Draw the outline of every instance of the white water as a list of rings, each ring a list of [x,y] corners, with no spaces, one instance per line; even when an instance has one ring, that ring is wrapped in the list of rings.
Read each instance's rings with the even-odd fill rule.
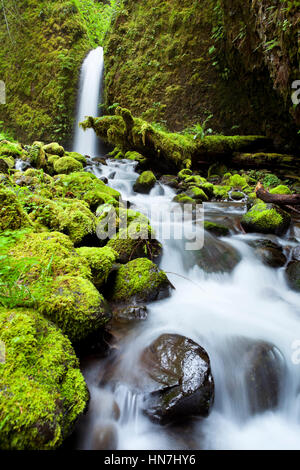
[[[256,235],[243,235],[236,233],[225,239],[240,252],[242,260],[231,274],[205,274],[198,266],[187,266],[188,253],[184,249],[181,240],[161,240],[164,250],[160,267],[167,272],[172,272],[190,278],[191,282],[173,274],[167,274],[176,289],[170,298],[150,304],[148,319],[133,328],[120,345],[121,362],[114,367],[113,382],[101,390],[99,383],[101,376],[108,366],[110,359],[90,365],[84,371],[91,393],[91,410],[87,417],[89,433],[82,429],[80,447],[90,449],[90,433],[96,432],[95,427],[103,412],[103,394],[111,393],[120,408],[121,418],[115,421],[115,446],[119,449],[300,449],[300,366],[292,363],[293,341],[300,339],[300,296],[288,288],[283,275],[283,269],[272,269],[263,265],[244,241]],[[215,385],[215,402],[208,418],[194,421],[183,429],[172,429],[153,424],[141,413],[140,400],[143,384],[142,374],[137,365],[139,354],[143,348],[162,333],[177,333],[189,337],[204,347],[210,356]],[[249,341],[270,343],[276,346],[279,360],[284,366],[278,407],[272,410],[254,414],[250,410],[244,372],[247,365],[243,353]],[[111,160],[107,166],[95,164],[91,170],[98,176],[106,176],[110,180],[108,184],[121,192],[124,200],[132,201],[133,207],[145,213],[154,205],[155,209],[151,223],[157,230],[164,222],[164,216],[172,207],[173,190],[157,183],[148,196],[134,193],[132,185],[138,175],[132,162]],[[207,204],[206,209],[206,219],[213,220],[227,219],[234,228],[233,218],[244,211],[244,205]],[[287,240],[277,239],[278,244],[287,245]]]
[[[78,97],[79,97],[77,110],[75,130],[73,146],[73,151],[80,153],[84,155],[94,156],[98,156],[99,141],[96,136],[95,132],[91,129],[83,130],[79,125],[85,118],[87,116],[92,116],[97,117],[99,114],[99,104],[101,100],[101,93],[104,68],[103,47],[99,47],[89,52],[89,53],[85,59],[81,69],[79,90]]]

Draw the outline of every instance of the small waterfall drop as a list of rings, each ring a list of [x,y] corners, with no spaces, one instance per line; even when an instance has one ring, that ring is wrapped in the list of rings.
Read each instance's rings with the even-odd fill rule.
[[[101,94],[104,71],[104,56],[102,46],[90,51],[84,61],[81,69],[80,82],[78,94],[78,98],[76,120],[73,146],[72,150],[84,155],[97,156],[100,154],[99,141],[93,129],[87,129],[85,132],[79,125],[85,118],[85,116],[98,116],[99,112],[99,104],[101,101]]]

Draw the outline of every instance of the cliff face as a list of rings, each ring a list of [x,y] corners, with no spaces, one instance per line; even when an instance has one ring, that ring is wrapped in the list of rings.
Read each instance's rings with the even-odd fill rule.
[[[297,112],[291,101],[291,82],[298,78],[299,48],[297,33],[299,22],[299,2],[266,0],[188,0],[145,0],[141,2],[125,0],[106,38],[106,102],[110,105],[116,102],[131,109],[133,113],[151,121],[160,121],[173,130],[180,130],[196,122],[203,122],[207,116],[213,114],[209,124],[216,131],[227,133],[265,133],[274,137],[281,143],[296,136],[298,119]]]
[[[83,59],[90,47],[86,31],[82,24],[77,8],[72,1],[66,1],[4,0],[3,9],[0,2],[0,64],[0,79],[6,83],[7,105],[0,105],[0,120],[4,121],[6,128],[12,129],[16,137],[27,142],[33,139],[65,141],[71,133],[73,121],[78,74]]]

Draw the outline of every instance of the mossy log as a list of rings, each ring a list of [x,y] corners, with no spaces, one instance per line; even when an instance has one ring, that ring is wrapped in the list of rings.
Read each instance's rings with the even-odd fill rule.
[[[283,154],[273,153],[264,153],[235,153],[232,158],[231,162],[233,166],[240,168],[282,168],[293,169],[296,167],[300,168],[300,159],[296,156]]]
[[[132,117],[131,113],[127,109],[118,107],[114,116],[104,116],[99,118],[89,117],[81,123],[82,129],[93,128],[99,138],[122,149],[123,153],[130,151],[137,151],[150,160],[150,164],[155,162],[155,166],[171,170],[181,169],[191,166],[196,167],[204,165],[209,165],[217,159],[226,160],[232,157],[234,152],[239,152],[265,148],[271,142],[263,136],[207,136],[202,139],[194,139],[194,135],[188,134],[170,133],[157,129],[149,123],[141,119]]]
[[[300,206],[300,194],[274,194],[264,189],[263,185],[259,182],[256,187],[255,191],[258,198],[267,203],[271,203],[276,204],[282,206]]]

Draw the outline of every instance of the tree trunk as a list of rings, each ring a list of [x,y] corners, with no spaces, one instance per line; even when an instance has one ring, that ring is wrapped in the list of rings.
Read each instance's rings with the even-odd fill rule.
[[[300,194],[284,195],[286,194],[272,194],[265,190],[262,184],[259,182],[256,187],[255,189],[257,197],[263,201],[267,203],[271,203],[276,204],[282,206],[299,206],[300,204]]]

